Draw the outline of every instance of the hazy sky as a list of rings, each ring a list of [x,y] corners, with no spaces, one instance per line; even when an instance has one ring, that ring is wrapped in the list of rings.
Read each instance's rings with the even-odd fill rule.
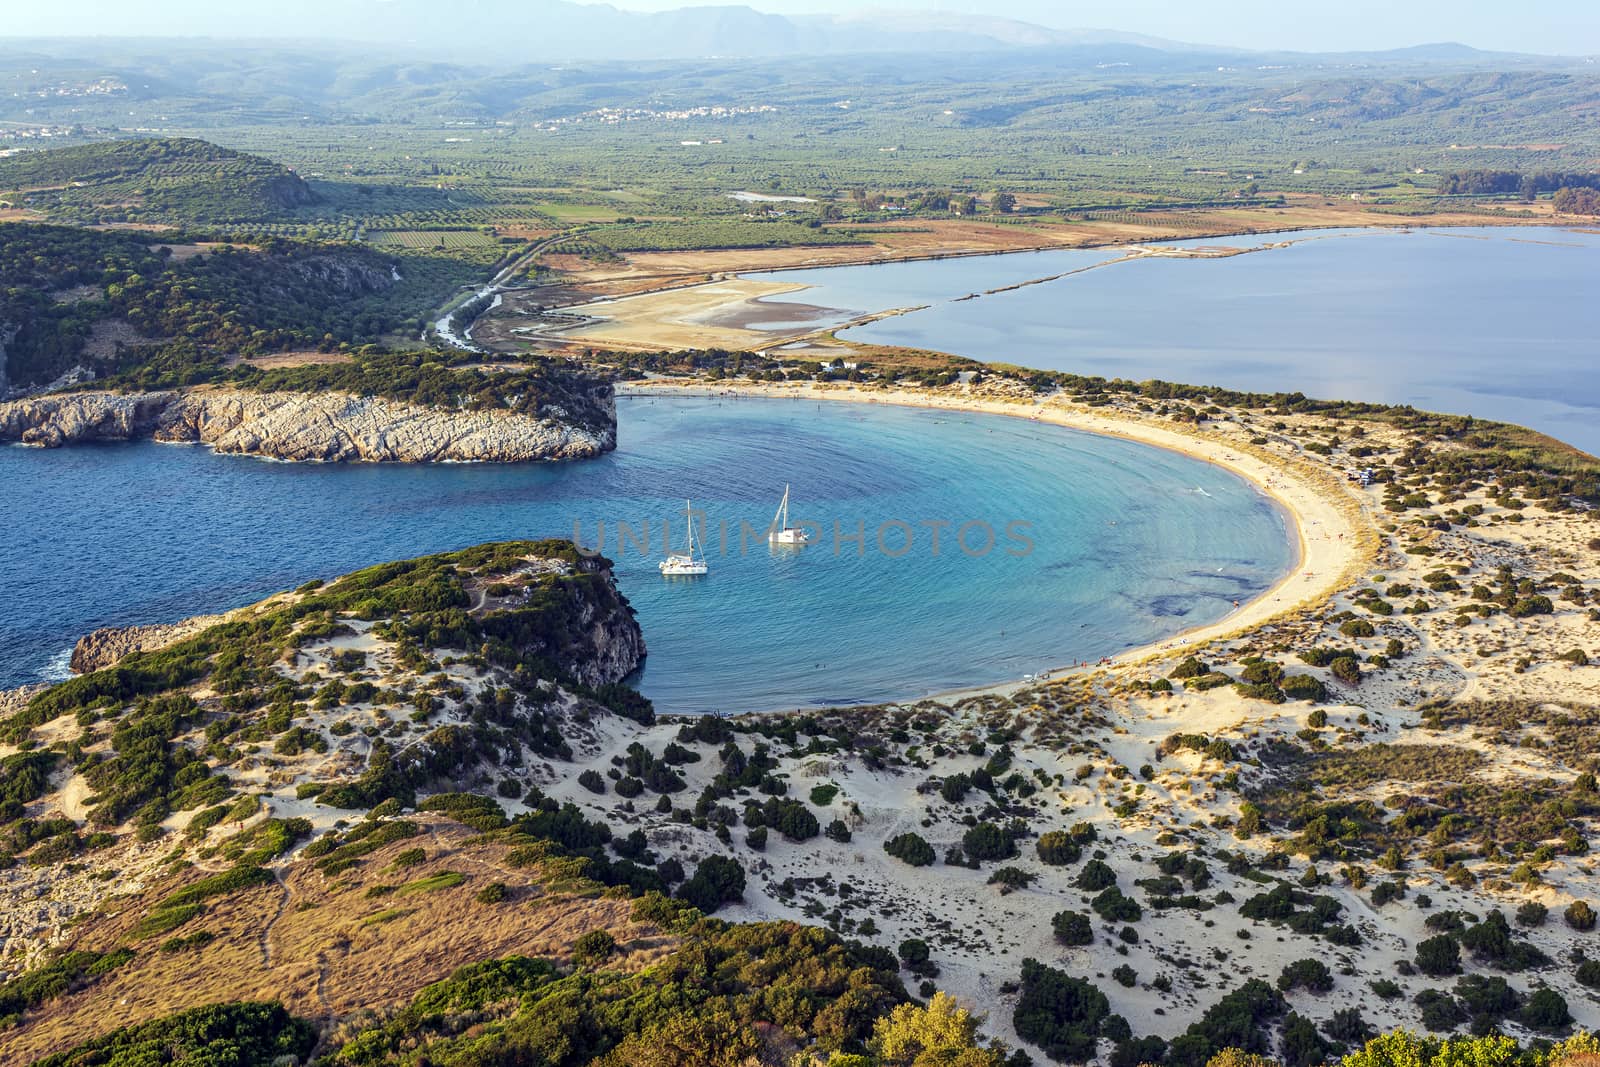
[[[840,13],[866,9],[947,10],[1012,18],[1065,29],[1088,28],[1126,31],[1201,44],[1308,51],[1375,50],[1451,40],[1484,49],[1570,55],[1600,55],[1600,0],[1555,0],[1518,4],[1495,0],[1129,0],[871,0],[743,0],[750,7],[779,14]],[[0,36],[229,33],[230,22],[248,28],[247,34],[292,37],[314,20],[295,16],[294,11],[371,11],[372,0],[277,0],[274,4],[254,5],[235,0],[0,0]],[[610,0],[616,7],[644,11],[698,5],[731,4],[741,0]],[[483,5],[506,4],[537,9],[540,0],[475,0]],[[437,0],[441,13],[467,7],[449,0]]]
[[[1118,0],[1114,3],[1052,0],[878,0],[865,4],[841,0],[753,0],[748,6],[777,13],[847,12],[864,9],[949,10],[1009,17],[1059,28],[1093,28],[1122,30],[1183,41],[1254,48],[1323,51],[1380,49],[1451,40],[1485,49],[1571,55],[1600,54],[1600,4],[1592,0],[1549,0],[1534,4],[1508,4],[1494,0],[1330,0],[1320,3],[1274,0]],[[682,0],[612,0],[615,6],[635,10],[658,10],[686,6]]]

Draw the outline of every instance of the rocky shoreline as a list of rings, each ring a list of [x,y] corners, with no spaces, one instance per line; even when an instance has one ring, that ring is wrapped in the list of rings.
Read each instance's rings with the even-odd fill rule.
[[[451,410],[372,397],[337,394],[273,393],[203,389],[120,394],[102,390],[46,395],[0,404],[0,441],[49,448],[91,441],[124,441],[147,438],[165,442],[206,444],[218,452],[300,462],[515,462],[592,458],[616,447],[615,404],[608,401],[609,424],[599,429],[554,417],[539,417],[506,411]]]
[[[157,651],[226,621],[227,615],[206,615],[188,619],[175,623],[101,628],[79,639],[71,653],[70,668],[74,674],[86,674],[112,667],[128,656],[138,652]]]

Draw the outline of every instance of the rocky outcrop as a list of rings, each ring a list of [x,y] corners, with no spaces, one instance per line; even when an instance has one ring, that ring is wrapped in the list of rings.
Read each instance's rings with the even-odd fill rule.
[[[99,629],[79,639],[70,658],[70,669],[77,674],[86,674],[112,667],[134,652],[150,652],[159,650],[225,621],[227,616],[213,615],[192,618],[176,623]]]
[[[481,591],[475,613],[487,633],[510,644],[519,653],[549,662],[587,687],[622,681],[639,667],[646,654],[644,638],[633,608],[616,587],[614,574],[604,557],[569,556],[525,557],[524,564],[511,573],[494,577],[522,590],[506,599],[485,604]]]
[[[0,440],[47,447],[92,440],[127,440],[150,435],[161,441],[202,443],[224,453],[259,456],[291,461],[348,462],[515,462],[593,457],[615,447],[615,401],[606,400],[609,424],[599,428],[560,418],[491,410],[457,410],[340,394],[264,393],[233,390],[123,394],[88,392],[44,396],[0,404]]]
[[[262,192],[265,198],[276,207],[286,209],[316,203],[318,199],[307,182],[296,174],[286,174],[279,177],[266,180],[262,186]]]
[[[39,693],[49,688],[49,684],[40,683],[9,690],[0,690],[0,720],[3,720],[25,709],[29,701]]]
[[[115,440],[128,440],[152,434],[162,414],[179,396],[173,392],[122,394],[103,392],[86,392],[69,394],[52,394],[0,404],[0,441],[16,441],[40,447],[56,447],[75,442]]]
[[[644,638],[633,608],[616,588],[614,575],[601,559],[584,559],[577,566],[594,577],[594,593],[576,603],[577,616],[574,631],[576,638],[559,657],[563,666],[582,683],[593,686],[620,681],[638,669],[646,654]]]

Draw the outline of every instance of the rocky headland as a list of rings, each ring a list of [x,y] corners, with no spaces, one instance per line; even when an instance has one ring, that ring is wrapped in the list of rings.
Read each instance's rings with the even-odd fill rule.
[[[512,462],[590,458],[615,448],[615,407],[609,395],[604,399],[604,424],[570,418],[560,407],[537,415],[508,411],[451,409],[374,397],[332,393],[257,392],[226,389],[121,393],[89,391],[39,396],[0,404],[0,441],[50,448],[73,443],[141,439],[209,445],[218,452],[302,462]]]
[[[326,583],[315,582],[223,615],[200,616],[172,624],[99,630],[80,641],[72,657],[75,682],[0,692],[0,781],[7,784],[12,816],[40,797],[61,816],[56,831],[81,822],[98,830],[95,865],[67,863],[83,849],[61,837],[61,855],[29,852],[37,864],[0,863],[0,980],[38,965],[74,936],[78,919],[111,897],[125,897],[166,879],[153,838],[203,849],[216,814],[200,817],[186,798],[165,815],[170,782],[152,788],[94,768],[114,750],[108,736],[91,741],[82,760],[35,748],[26,738],[38,723],[36,742],[76,729],[62,709],[91,691],[115,703],[125,681],[145,694],[109,715],[122,725],[158,726],[164,752],[204,748],[204,721],[259,700],[216,692],[219,671],[252,695],[264,686],[306,697],[291,708],[305,746],[272,744],[270,754],[237,737],[208,786],[207,804],[238,803],[233,790],[246,784],[283,794],[254,808],[247,824],[299,816],[320,834],[349,809],[311,804],[313,795],[365,809],[375,777],[363,774],[376,757],[408,798],[417,792],[484,787],[482,760],[510,759],[515,766],[562,758],[569,717],[591,723],[616,713],[649,718],[648,706],[614,689],[646,655],[642,632],[605,559],[583,556],[566,542],[511,542],[385,565]],[[186,706],[192,700],[198,716],[160,720],[158,707]],[[246,730],[270,713],[262,704],[234,722]],[[138,834],[136,810],[165,828]],[[367,616],[378,602],[394,612],[378,623]],[[22,841],[13,836],[0,846],[9,857]],[[113,881],[95,875],[106,864],[119,873]],[[160,658],[128,661],[135,652]],[[136,806],[126,788],[141,792]]]
[[[100,628],[78,640],[71,655],[70,667],[74,674],[86,674],[112,667],[128,656],[138,652],[156,651],[226,621],[226,615],[206,615],[187,619],[177,623]]]

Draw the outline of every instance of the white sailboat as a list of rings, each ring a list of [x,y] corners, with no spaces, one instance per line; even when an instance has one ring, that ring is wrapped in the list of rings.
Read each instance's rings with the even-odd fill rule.
[[[691,503],[686,499],[687,541],[687,550],[683,553],[669,553],[667,557],[658,564],[660,571],[664,576],[699,576],[708,574],[708,566],[703,554],[698,549],[699,542],[695,535]]]
[[[811,538],[803,529],[790,525],[789,512],[790,486],[786,484],[785,491],[769,531],[769,545],[802,546],[810,544]]]

